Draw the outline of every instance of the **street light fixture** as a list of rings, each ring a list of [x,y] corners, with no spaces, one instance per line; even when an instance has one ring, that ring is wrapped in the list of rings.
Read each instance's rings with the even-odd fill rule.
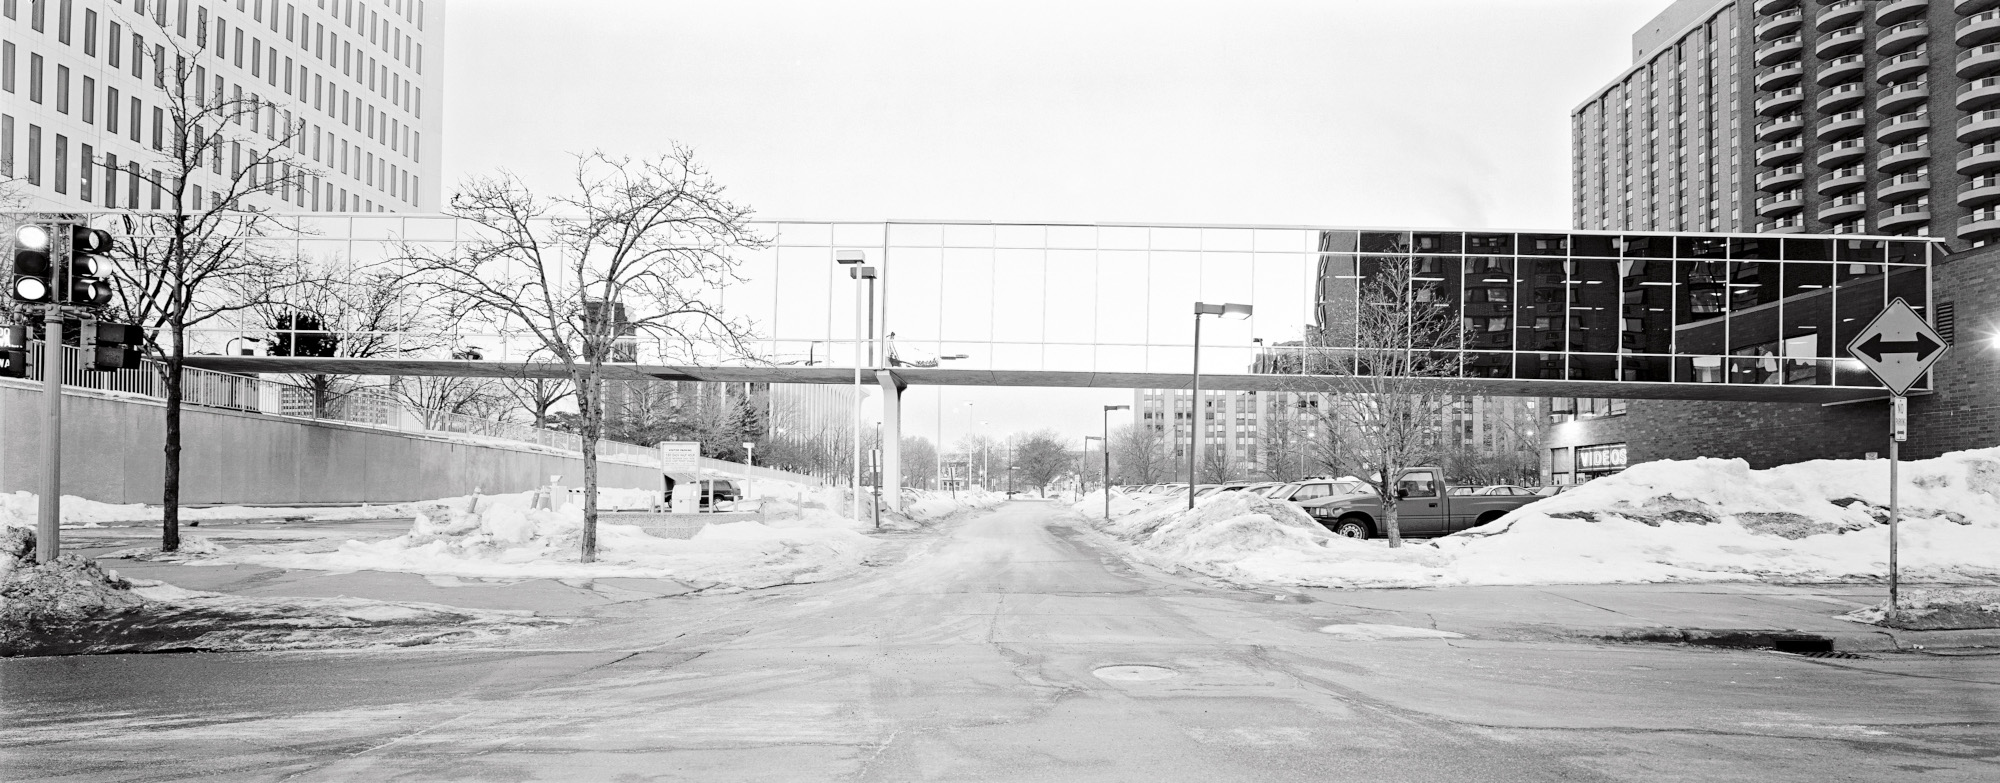
[[[1103,405],[1104,417],[1104,435],[1100,442],[1104,448],[1103,459],[1103,487],[1105,496],[1104,507],[1104,518],[1108,521],[1110,514],[1109,496],[1111,491],[1110,474],[1109,440],[1108,436],[1109,428],[1109,415],[1112,411],[1121,410],[1129,410],[1131,405]]]
[[[1232,320],[1248,319],[1252,313],[1252,305],[1235,303],[1215,304],[1196,302],[1194,306],[1194,335],[1191,412],[1188,496],[1188,508],[1193,510],[1198,482],[1198,461],[1206,422],[1199,384],[1199,362],[1201,315],[1213,315]]]
[[[861,485],[863,452],[862,447],[863,412],[862,373],[864,362],[865,340],[872,338],[873,281],[876,277],[874,267],[862,265],[865,260],[865,252],[857,249],[835,250],[836,264],[849,267],[850,277],[856,280],[856,329],[854,366],[853,425],[852,514],[857,521],[862,515]],[[863,289],[860,283],[864,280],[868,281],[865,305]]]

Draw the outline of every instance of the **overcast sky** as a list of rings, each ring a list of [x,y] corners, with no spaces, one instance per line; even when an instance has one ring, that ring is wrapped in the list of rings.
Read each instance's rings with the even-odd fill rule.
[[[693,147],[734,196],[774,219],[944,219],[1548,228],[1569,227],[1569,110],[1629,65],[1629,34],[1668,5],[1667,0],[1551,0],[1250,2],[871,3],[456,1],[449,6],[446,28],[444,174],[448,183],[504,166],[539,186],[557,186],[575,150],[648,155],[676,141]],[[949,411],[970,400],[991,434],[1047,425],[1078,437],[1098,430],[1099,403],[1130,402],[1130,392],[950,389],[942,397]],[[934,437],[939,394],[926,388],[906,396],[905,431]],[[945,417],[944,440],[955,441],[967,428],[963,413]]]

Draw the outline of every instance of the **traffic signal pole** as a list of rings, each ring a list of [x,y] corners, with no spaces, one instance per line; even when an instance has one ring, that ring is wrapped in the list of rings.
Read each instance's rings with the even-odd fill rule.
[[[40,564],[52,562],[60,555],[60,467],[62,432],[62,397],[63,363],[62,309],[59,304],[51,303],[44,308],[44,355],[42,363],[44,403],[44,424],[42,436],[42,459],[45,467],[38,508],[37,545],[36,561]]]

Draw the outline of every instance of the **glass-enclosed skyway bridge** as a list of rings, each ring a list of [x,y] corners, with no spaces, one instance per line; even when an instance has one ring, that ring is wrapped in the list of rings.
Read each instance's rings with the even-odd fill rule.
[[[896,401],[905,385],[1186,388],[1194,365],[1193,303],[1250,303],[1251,319],[1210,323],[1200,348],[1203,389],[1311,391],[1324,377],[1301,372],[1342,362],[1338,340],[1369,281],[1387,266],[1407,262],[1422,285],[1425,305],[1445,309],[1463,325],[1456,347],[1462,394],[1838,403],[1887,395],[1844,348],[1887,302],[1901,297],[1930,318],[1931,268],[1945,249],[1929,238],[1627,232],[1544,232],[1241,226],[897,222],[778,222],[761,225],[769,246],[741,254],[737,282],[712,293],[728,312],[751,323],[755,332],[739,349],[637,342],[629,361],[605,366],[604,379],[854,384],[857,364],[884,391],[885,468],[896,475]],[[452,335],[451,347],[475,346],[486,359],[466,361],[411,355],[380,359],[197,355],[188,364],[221,371],[371,375],[562,376],[562,367],[528,360],[537,346],[497,325]],[[435,253],[475,239],[468,225],[444,216],[313,216],[298,237],[259,240],[292,244],[300,256],[393,264],[416,248]],[[879,272],[872,315],[875,331],[857,358],[857,291],[834,257],[858,249]],[[204,331],[191,352],[227,353],[229,340],[280,341],[285,336],[259,324]]]
[[[1430,306],[1446,308],[1465,325],[1457,347],[1465,388],[1480,394],[1770,401],[1833,402],[1884,396],[1880,386],[1843,348],[1887,302],[1900,296],[1929,317],[1931,264],[1945,251],[1938,240],[1907,237],[1409,230],[1245,226],[777,222],[759,225],[770,246],[740,254],[739,281],[712,293],[729,314],[749,321],[755,331],[739,350],[638,343],[632,361],[607,367],[606,378],[852,384],[857,339],[855,282],[833,261],[837,250],[861,250],[878,272],[873,337],[858,363],[888,371],[906,385],[1185,388],[1194,365],[1191,307],[1195,301],[1250,303],[1251,319],[1210,324],[1200,347],[1205,389],[1296,390],[1312,382],[1301,370],[1340,362],[1337,349],[1323,347],[1384,263],[1408,260]],[[561,372],[526,360],[536,346],[499,328],[455,334],[448,347],[475,345],[490,362],[406,355],[393,359],[197,356],[192,366],[246,372],[333,371],[356,374],[520,376]],[[394,264],[414,246],[437,253],[476,238],[466,223],[439,216],[311,216],[296,237],[264,239],[308,258]],[[231,340],[264,343],[284,336],[258,323],[203,331],[192,351],[226,353]]]

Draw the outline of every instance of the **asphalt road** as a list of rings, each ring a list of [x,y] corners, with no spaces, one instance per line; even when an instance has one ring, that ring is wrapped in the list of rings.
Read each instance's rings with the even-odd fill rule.
[[[594,608],[600,623],[522,637],[495,648],[83,657],[0,661],[0,777],[9,780],[524,780],[1540,781],[2000,780],[2000,657],[1892,654],[1865,660],[1822,660],[1767,652],[1471,638],[1378,639],[1321,632],[1322,627],[1362,621],[1334,602],[1206,585],[1128,565],[1099,539],[1056,522],[1056,507],[1016,501],[998,511],[897,540],[887,563],[852,579],[734,595],[652,598]]]

